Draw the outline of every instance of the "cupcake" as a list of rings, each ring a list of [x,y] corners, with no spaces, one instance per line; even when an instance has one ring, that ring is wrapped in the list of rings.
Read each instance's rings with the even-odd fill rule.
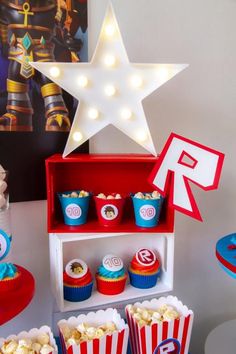
[[[126,281],[127,277],[127,273],[126,273],[123,265],[123,261],[118,256],[111,254],[104,256],[102,263],[98,268],[96,275],[97,290],[101,293],[107,295],[114,295],[119,294],[124,291]]]
[[[21,274],[20,272],[14,264],[10,263],[1,263],[0,266],[0,292],[5,291],[9,291],[17,289],[20,285],[21,279]]]
[[[64,299],[72,302],[76,302],[83,301],[87,299],[91,296],[93,283],[92,276],[90,271],[86,263],[80,259],[74,259],[67,264],[63,273],[63,281],[64,295]]]
[[[160,264],[154,252],[148,249],[143,248],[138,250],[131,262],[129,269],[130,284],[134,287],[138,288],[145,289],[151,288],[155,286],[160,275]]]

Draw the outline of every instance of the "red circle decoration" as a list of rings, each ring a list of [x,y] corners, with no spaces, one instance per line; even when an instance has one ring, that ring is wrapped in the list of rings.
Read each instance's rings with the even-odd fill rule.
[[[138,263],[144,266],[149,266],[153,265],[156,261],[157,260],[156,256],[154,252],[148,249],[142,248],[143,249],[139,249],[136,253],[136,256],[135,256]]]
[[[22,285],[18,289],[14,289],[14,291],[8,291],[0,292],[0,325],[2,325],[10,320],[16,316],[21,312],[28,306],[32,299],[34,295],[35,289],[35,282],[33,277],[31,273],[27,270],[20,266],[16,265],[16,266],[21,273],[21,277]]]

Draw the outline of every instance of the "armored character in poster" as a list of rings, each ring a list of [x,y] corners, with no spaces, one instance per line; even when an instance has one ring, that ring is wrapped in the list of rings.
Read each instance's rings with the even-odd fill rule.
[[[9,65],[8,69],[7,88],[8,97],[7,102],[6,113],[0,117],[0,131],[32,131],[32,120],[33,110],[29,95],[29,79],[33,78],[39,85],[41,89],[41,93],[44,100],[46,121],[45,126],[46,131],[68,131],[70,128],[70,122],[67,109],[63,99],[61,89],[54,83],[40,73],[33,69],[29,62],[33,61],[50,62],[55,61],[54,54],[54,45],[53,41],[56,31],[60,31],[62,41],[64,46],[68,48],[71,54],[72,61],[78,59],[76,53],[81,49],[81,41],[71,37],[69,30],[70,23],[70,18],[68,15],[67,2],[60,0],[0,0],[0,40],[3,53],[8,55]],[[71,0],[68,5],[71,6]]]

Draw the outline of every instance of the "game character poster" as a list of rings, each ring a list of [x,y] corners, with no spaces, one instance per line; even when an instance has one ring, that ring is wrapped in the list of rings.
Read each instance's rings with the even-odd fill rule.
[[[0,164],[9,171],[10,199],[16,201],[46,199],[44,160],[54,153],[62,153],[67,140],[77,103],[68,93],[64,92],[54,83],[31,67],[29,62],[33,61],[48,62],[70,62],[87,61],[87,0],[0,0]],[[88,145],[84,144],[78,152],[88,152]]]

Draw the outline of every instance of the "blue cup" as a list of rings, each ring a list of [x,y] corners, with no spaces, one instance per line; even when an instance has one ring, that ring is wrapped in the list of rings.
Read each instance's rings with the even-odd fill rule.
[[[135,218],[135,222],[137,226],[147,228],[154,227],[158,225],[161,209],[163,202],[164,198],[161,196],[157,199],[145,199],[137,198],[133,195],[131,195],[132,200],[133,202]]]
[[[70,190],[69,192],[59,193],[58,194],[58,195],[61,205],[64,218],[64,221],[66,225],[75,226],[81,225],[86,223],[87,219],[89,205],[90,195],[83,197],[67,197],[64,195],[69,195],[71,194]],[[80,191],[75,191],[79,194]]]

